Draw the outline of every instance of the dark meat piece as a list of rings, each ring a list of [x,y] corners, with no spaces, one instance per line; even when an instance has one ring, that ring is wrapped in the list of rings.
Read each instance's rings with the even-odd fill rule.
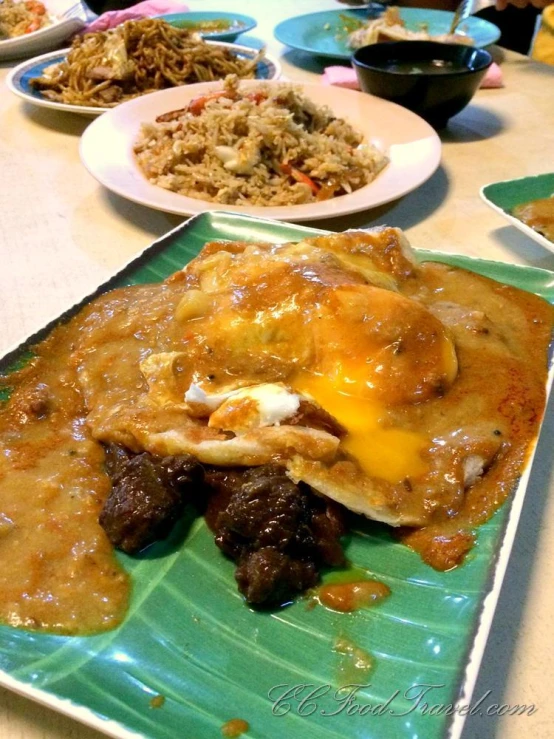
[[[283,468],[273,465],[242,469],[210,468],[207,472],[195,458],[189,455],[161,458],[145,453],[136,455],[119,445],[108,445],[106,449],[106,469],[114,485],[100,516],[100,522],[115,547],[132,554],[166,535],[182,512],[185,500],[199,506],[211,492],[206,518],[215,533],[217,545],[237,563],[236,578],[239,588],[249,603],[267,606],[281,604],[318,583],[320,567],[342,565],[345,559],[339,538],[345,533],[342,507],[312,492],[308,486],[295,484],[287,477]]]
[[[100,522],[114,546],[128,553],[136,552],[156,540],[165,536],[179,516],[182,508],[182,498],[173,488],[165,485],[159,468],[148,454],[139,454],[126,463],[124,469],[118,471],[116,480],[100,515]]]
[[[123,447],[112,445],[106,448],[106,469],[112,480],[113,486],[98,520],[114,546],[128,553],[133,553],[166,536],[182,513],[185,501],[184,496],[199,486],[203,478],[203,469],[194,457],[187,455],[175,457],[158,458],[146,453],[133,455]]]
[[[105,457],[104,460],[104,467],[114,486],[119,480],[120,476],[125,475],[128,464],[135,454],[123,446],[115,444],[109,444],[104,446]]]
[[[338,504],[329,500],[320,512],[313,512],[310,526],[317,545],[319,557],[326,566],[340,566],[345,564],[344,552],[339,538],[347,532],[346,511]]]
[[[228,499],[217,516],[212,516],[218,546],[229,556],[238,562],[236,577],[240,590],[251,603],[268,605],[282,603],[317,582],[319,569],[325,565],[333,566],[344,563],[344,556],[339,539],[345,532],[341,509],[338,505],[313,493],[307,486],[294,484],[286,475],[284,469],[273,464],[241,471],[213,471],[207,474],[206,481],[217,492],[216,499]]]
[[[178,490],[182,494],[186,491],[191,494],[200,488],[203,482],[204,476],[204,469],[197,459],[193,455],[184,454],[176,456],[168,456],[160,459],[158,463],[164,474],[166,483]]]
[[[239,588],[249,603],[260,604],[273,602],[281,604],[290,599],[291,595],[297,592],[301,592],[315,585],[318,581],[319,575],[314,563],[296,560],[272,547],[264,547],[242,558],[237,568],[235,575]]]
[[[271,546],[283,552],[289,546],[294,547],[295,539],[308,514],[305,504],[304,496],[299,495],[299,489],[284,473],[282,469],[265,466],[242,473],[239,490],[231,498],[225,510],[220,513],[217,522],[219,533],[216,540],[221,549],[232,558],[239,555],[247,542],[250,549],[256,550],[265,547]]]
[[[330,414],[322,408],[311,402],[306,400],[301,400],[296,414],[286,420],[287,425],[296,425],[307,426],[324,431],[341,438],[347,433],[344,427]]]

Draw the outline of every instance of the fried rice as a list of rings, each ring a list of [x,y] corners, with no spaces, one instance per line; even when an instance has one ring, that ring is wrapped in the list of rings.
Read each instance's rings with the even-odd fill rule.
[[[19,37],[37,31],[53,22],[46,11],[44,4],[38,0],[27,0],[20,2],[12,0],[0,0],[0,40],[4,40]]]
[[[235,76],[228,76],[223,90],[209,93],[192,101],[186,108],[159,116],[155,123],[144,124],[134,149],[140,169],[152,184],[192,198],[229,205],[284,206],[315,202],[355,191],[372,181],[387,164],[388,158],[368,142],[344,120],[335,117],[328,107],[316,105],[291,85],[246,87],[242,91]]]

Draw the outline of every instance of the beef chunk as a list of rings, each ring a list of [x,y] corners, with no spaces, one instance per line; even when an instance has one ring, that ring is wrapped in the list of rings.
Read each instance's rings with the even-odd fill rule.
[[[270,546],[282,551],[290,547],[294,547],[299,528],[304,524],[307,512],[305,497],[300,494],[298,487],[287,478],[282,469],[266,466],[243,473],[239,489],[231,498],[225,510],[220,513],[217,523],[219,531],[216,540],[221,549],[231,556],[241,551],[245,543],[254,550]],[[305,535],[310,536],[310,532],[305,530]],[[310,537],[310,545],[314,544]]]
[[[301,592],[315,585],[319,579],[317,570],[313,562],[296,560],[272,547],[264,547],[247,555],[240,559],[235,575],[240,590],[248,602],[253,604],[276,603],[285,603],[294,593]]]
[[[242,469],[204,468],[194,457],[187,455],[162,458],[145,453],[135,454],[117,444],[106,446],[106,469],[112,480],[113,487],[100,516],[100,522],[115,547],[134,554],[153,542],[166,536],[182,512],[185,502],[193,502],[198,506],[209,497],[206,519],[213,530],[218,547],[238,564],[235,575],[239,589],[249,603],[264,606],[282,605],[298,593],[317,584],[321,567],[340,565],[345,561],[340,539],[345,532],[342,507],[316,494],[306,485],[296,485],[287,476],[283,468],[273,465]]]
[[[117,483],[120,477],[125,475],[129,461],[136,455],[126,448],[117,444],[106,444],[104,448],[105,457],[104,462],[105,469],[113,484]]]
[[[134,455],[122,447],[111,445],[106,449],[106,469],[112,480],[113,486],[98,520],[114,546],[128,553],[134,553],[167,535],[182,512],[187,492],[197,487],[203,479],[203,469],[196,459],[189,455],[161,458],[145,453]]]
[[[204,469],[197,459],[193,455],[184,454],[176,456],[169,456],[159,459],[159,466],[163,472],[164,477],[167,484],[176,489],[182,494],[186,492],[188,497],[192,497],[193,493],[202,487],[204,476]]]
[[[345,564],[345,558],[340,539],[347,531],[346,512],[340,505],[331,501],[327,501],[322,510],[313,512],[310,526],[315,539],[319,556],[326,566],[340,566]]]
[[[229,556],[238,562],[236,577],[240,590],[251,603],[269,605],[281,603],[317,583],[321,566],[343,564],[344,556],[339,539],[345,531],[340,507],[328,500],[314,494],[307,486],[294,484],[286,475],[284,469],[274,464],[240,471],[210,471],[205,480],[216,492],[216,498],[225,501],[217,516],[212,515],[217,545]]]
[[[167,534],[181,512],[182,506],[182,499],[178,492],[165,484],[159,468],[148,454],[140,454],[127,461],[124,470],[119,471],[115,483],[100,515],[100,522],[114,546],[128,553],[137,552],[157,539],[162,538]]]

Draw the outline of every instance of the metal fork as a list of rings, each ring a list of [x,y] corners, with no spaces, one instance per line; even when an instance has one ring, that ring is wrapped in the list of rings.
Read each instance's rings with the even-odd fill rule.
[[[376,18],[382,15],[388,5],[392,4],[393,0],[369,0],[366,7],[367,13],[367,18],[372,19]]]
[[[89,20],[87,10],[81,2],[77,2],[72,6],[65,11],[62,16],[64,20],[75,18],[79,18],[82,20]]]
[[[449,34],[453,34],[458,26],[465,20],[470,16],[473,9],[473,4],[474,0],[462,0],[456,9],[450,28]]]

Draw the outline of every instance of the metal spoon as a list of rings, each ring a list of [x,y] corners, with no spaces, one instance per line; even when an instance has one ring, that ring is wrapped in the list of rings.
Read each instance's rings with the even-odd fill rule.
[[[459,25],[459,24],[470,16],[473,8],[473,0],[462,0],[456,9],[452,22],[450,27],[449,34],[454,34],[456,29]]]

